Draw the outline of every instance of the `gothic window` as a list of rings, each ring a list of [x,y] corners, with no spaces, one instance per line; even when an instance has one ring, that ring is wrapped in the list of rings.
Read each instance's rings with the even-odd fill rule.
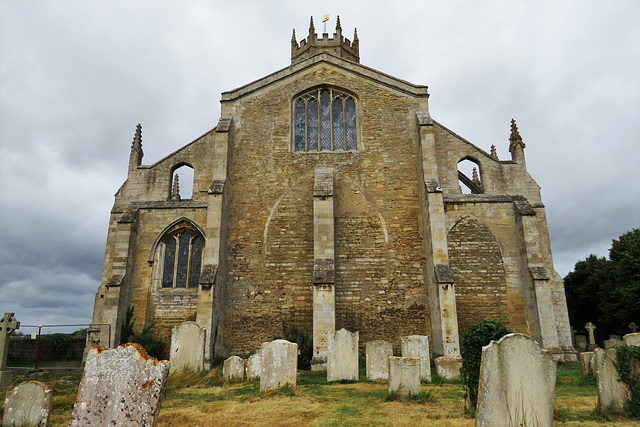
[[[174,200],[192,199],[194,174],[194,170],[191,166],[184,164],[173,170],[169,199]]]
[[[356,103],[354,97],[345,93],[329,88],[319,88],[301,95],[294,100],[294,150],[310,152],[325,151],[352,151],[357,150],[356,113]]]
[[[163,240],[160,249],[162,257],[162,288],[193,288],[198,286],[200,275],[202,254],[204,243],[202,236],[191,226],[182,224],[182,226],[167,234]]]

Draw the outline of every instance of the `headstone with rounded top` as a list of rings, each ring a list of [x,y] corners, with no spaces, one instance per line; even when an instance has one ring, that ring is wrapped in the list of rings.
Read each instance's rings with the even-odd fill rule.
[[[242,381],[244,378],[244,360],[238,356],[231,356],[224,361],[223,368],[223,376],[224,380],[229,381]]]
[[[261,363],[260,350],[249,357],[245,362],[245,366],[246,376],[247,380],[259,378],[261,374]]]
[[[170,356],[171,366],[171,372],[187,370],[194,370],[199,371],[204,369],[205,329],[201,327],[196,323],[192,321],[187,321],[173,328],[172,332]]]
[[[51,402],[51,390],[44,384],[38,381],[28,381],[20,384],[7,394],[4,405],[4,413],[2,426],[46,426],[48,422],[49,418]]]
[[[623,336],[623,341],[625,345],[634,346],[640,346],[640,332],[635,332],[637,333],[631,333]]]

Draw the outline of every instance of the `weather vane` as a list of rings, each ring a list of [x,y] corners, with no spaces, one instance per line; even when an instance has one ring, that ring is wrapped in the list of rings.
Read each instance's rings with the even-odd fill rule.
[[[329,20],[330,16],[331,15],[327,14],[323,16],[322,21],[324,25],[324,29],[323,33],[326,33],[326,22]]]

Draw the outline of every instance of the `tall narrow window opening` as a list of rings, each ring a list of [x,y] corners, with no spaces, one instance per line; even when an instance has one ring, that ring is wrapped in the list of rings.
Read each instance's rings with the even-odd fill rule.
[[[201,235],[194,227],[187,223],[183,223],[172,231],[167,234],[162,241],[163,246],[160,250],[163,255],[162,282],[162,288],[192,288],[197,287],[199,282],[204,241]]]
[[[173,170],[170,192],[170,200],[192,199],[193,193],[194,172],[193,168],[187,165],[183,165]]]
[[[356,113],[356,105],[354,97],[334,89],[322,88],[307,93],[295,99],[293,104],[294,116],[294,140],[293,147],[295,151],[332,151],[357,150]]]
[[[457,166],[459,183],[461,190],[463,194],[480,194],[484,193],[483,185],[481,180],[479,164],[472,160],[467,158],[459,161]]]

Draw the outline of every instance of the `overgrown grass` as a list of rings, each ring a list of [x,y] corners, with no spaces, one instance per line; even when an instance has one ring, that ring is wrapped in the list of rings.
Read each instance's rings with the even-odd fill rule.
[[[318,426],[366,425],[411,426],[415,425],[438,426],[474,426],[473,414],[466,414],[464,408],[464,386],[458,382],[441,379],[435,376],[432,383],[421,384],[420,393],[405,398],[389,395],[387,384],[367,381],[327,384],[325,371],[300,371],[296,388],[289,387],[265,393],[260,392],[259,380],[225,384],[221,376],[221,367],[196,373],[188,371],[172,373],[168,379],[159,419],[158,426],[195,425],[239,425]],[[595,383],[592,378],[582,379],[577,361],[559,364],[557,379],[554,424],[560,426],[595,426],[605,424],[612,426],[630,425],[632,421],[619,415],[601,415],[595,410],[597,395]],[[81,376],[81,371],[56,371],[31,374],[14,374],[14,385],[32,379],[44,382],[53,390],[52,414],[49,425],[57,426],[68,425]],[[0,405],[3,405],[7,391],[1,391]]]

